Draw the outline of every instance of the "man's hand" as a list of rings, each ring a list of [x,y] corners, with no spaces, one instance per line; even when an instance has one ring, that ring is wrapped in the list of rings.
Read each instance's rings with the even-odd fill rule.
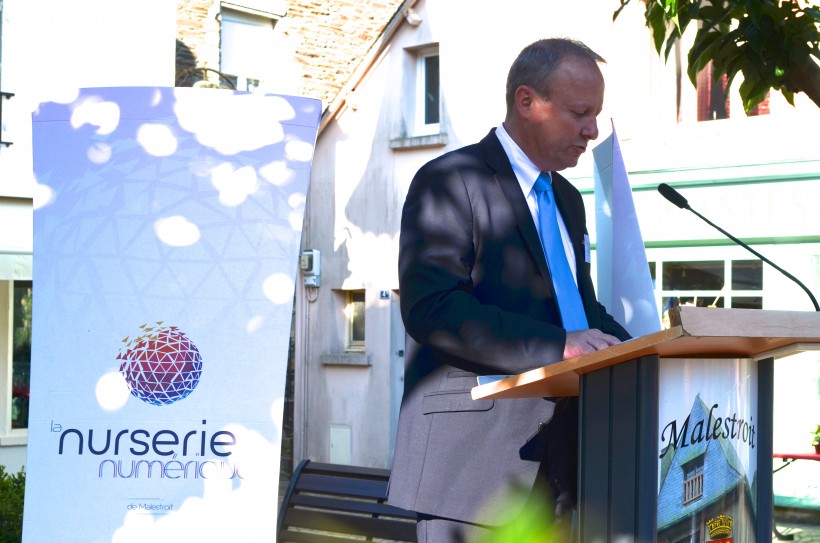
[[[565,347],[563,355],[564,360],[592,352],[620,343],[620,339],[604,333],[597,329],[587,329],[567,333]]]

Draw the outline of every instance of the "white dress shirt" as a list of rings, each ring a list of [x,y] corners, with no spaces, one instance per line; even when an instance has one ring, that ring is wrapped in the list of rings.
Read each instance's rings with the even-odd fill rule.
[[[537,199],[533,187],[541,172],[525,154],[506,131],[502,123],[495,132],[511,164],[527,203],[536,228],[540,234]],[[563,219],[557,205],[555,206],[559,228],[564,248],[571,271],[577,286],[577,273],[574,249]],[[550,174],[551,180],[551,172],[545,172]]]

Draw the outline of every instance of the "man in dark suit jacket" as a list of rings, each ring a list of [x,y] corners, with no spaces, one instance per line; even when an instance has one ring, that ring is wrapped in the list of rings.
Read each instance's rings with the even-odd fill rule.
[[[598,136],[596,120],[603,103],[604,81],[597,63],[604,60],[578,41],[553,39],[536,42],[524,49],[511,67],[507,83],[507,113],[504,123],[478,143],[441,156],[422,167],[413,179],[403,210],[399,261],[401,308],[408,339],[405,383],[388,502],[419,513],[419,537],[422,542],[471,541],[514,519],[521,512],[531,490],[539,484],[552,493],[550,504],[557,504],[557,517],[574,505],[577,449],[577,405],[575,399],[471,400],[470,392],[480,375],[516,374],[606,347],[630,336],[597,302],[590,275],[589,246],[581,193],[555,172],[575,165],[589,142]],[[536,223],[537,201],[531,191],[539,172],[550,172],[567,254],[580,294],[589,329],[565,331]]]

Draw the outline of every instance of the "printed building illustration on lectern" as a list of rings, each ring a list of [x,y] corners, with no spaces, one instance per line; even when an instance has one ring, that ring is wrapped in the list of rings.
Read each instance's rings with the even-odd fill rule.
[[[677,430],[678,439],[670,439],[671,443],[660,452],[660,482],[657,515],[657,541],[670,542],[733,541],[754,542],[755,496],[756,475],[750,482],[731,439],[723,436],[732,432],[724,430],[724,425],[715,426],[716,421],[705,402],[697,395],[688,417]]]

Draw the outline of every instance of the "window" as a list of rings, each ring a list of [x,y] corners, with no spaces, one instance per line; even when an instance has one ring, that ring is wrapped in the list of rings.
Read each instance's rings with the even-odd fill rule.
[[[6,147],[12,145],[12,142],[6,140],[4,136],[5,132],[5,126],[2,121],[3,114],[3,108],[6,101],[14,96],[14,94],[9,92],[4,92],[0,91],[0,147]],[[0,17],[2,17],[2,12],[0,9]],[[0,1],[0,7],[3,5]]]
[[[716,81],[713,76],[713,67],[711,61],[697,76],[696,82],[697,90],[697,101],[698,121],[703,121],[721,119],[725,119],[729,117],[730,109],[729,97],[726,91],[728,79],[726,75],[723,76]]]
[[[5,131],[5,126],[2,121],[3,115],[3,108],[6,101],[15,95],[9,92],[3,92],[1,87],[0,90],[0,148],[13,144],[5,139],[4,135]],[[2,38],[3,5],[2,0],[1,0],[0,1],[0,41]],[[2,72],[0,69],[0,81],[2,81]]]
[[[697,121],[703,121],[725,119],[731,117],[730,100],[727,87],[728,77],[724,75],[718,79],[714,79],[713,66],[711,62],[697,75],[696,81],[697,93]],[[751,110],[749,111],[748,116],[769,115],[769,93],[767,93],[766,98]],[[733,88],[738,85],[738,80],[735,81]],[[738,112],[743,113],[742,105]]]
[[[683,486],[683,505],[686,505],[702,497],[703,495],[704,461],[705,455],[702,454],[681,466],[684,474]]]
[[[664,308],[687,304],[699,306],[706,306],[723,307],[723,301],[722,290],[724,286],[724,261],[711,261],[677,262],[664,262],[661,283],[663,291],[673,295],[664,297]]]
[[[221,27],[220,44],[220,71],[228,77],[238,90],[252,91],[259,87],[263,81],[275,79],[275,66],[277,43],[277,38],[274,33],[275,19],[257,14],[223,7],[220,14]]]
[[[351,351],[364,351],[365,347],[365,290],[353,290],[347,292],[346,297],[345,313],[346,321],[346,350]]]
[[[13,281],[12,329],[12,384],[11,429],[26,429],[28,425],[30,378],[31,355],[32,309],[32,281]]]
[[[397,125],[397,135],[390,140],[390,147],[395,150],[440,147],[447,145],[447,134],[442,131],[441,121],[443,117],[441,89],[439,49],[437,43],[407,48],[404,60],[402,88],[396,95],[400,103],[401,115],[400,121]]]
[[[692,305],[700,307],[723,307],[757,309],[763,309],[763,263],[758,260],[716,260],[705,260],[654,261],[649,263],[650,271],[656,291],[660,294],[663,321],[667,321],[669,308],[685,305]]]
[[[735,260],[731,262],[732,289],[733,293],[730,307],[736,308],[763,309],[761,292],[763,287],[763,262],[756,260]],[[752,291],[747,294],[736,291]]]
[[[9,266],[13,259],[6,258],[5,263],[0,253],[0,445],[25,445],[29,420],[29,411],[32,323],[32,281],[28,279],[18,279],[21,275],[30,277],[30,256],[24,259],[18,259]],[[21,262],[26,265],[22,269],[10,270],[9,268]]]
[[[426,135],[438,133],[440,129],[440,76],[438,47],[420,50],[417,55],[415,122],[415,135]]]

